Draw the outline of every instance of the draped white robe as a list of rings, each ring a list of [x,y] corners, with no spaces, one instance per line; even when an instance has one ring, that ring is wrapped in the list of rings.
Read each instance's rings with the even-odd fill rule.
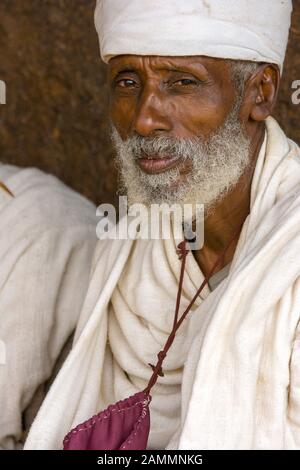
[[[62,348],[75,327],[87,289],[92,257],[96,243],[96,210],[93,204],[61,183],[58,179],[33,168],[23,169],[8,165],[0,164],[0,179],[14,195],[12,196],[0,186],[0,363],[0,448],[5,449],[19,448],[22,444],[22,415],[31,405],[37,390],[49,377]]]
[[[211,293],[208,285],[178,332],[164,363],[165,377],[160,377],[152,392],[151,427],[148,449],[300,449],[300,255],[300,151],[297,145],[286,137],[274,119],[269,117],[266,121],[266,135],[258,157],[251,188],[250,212],[243,226],[228,277]],[[174,239],[164,240],[106,240],[98,243],[89,290],[83,307],[72,350],[48,394],[33,425],[25,449],[60,449],[65,434],[73,427],[107,406],[144,388],[151,374],[148,362],[155,363],[157,354],[164,345],[172,325],[180,268]],[[181,312],[203,280],[203,275],[191,253],[187,257]]]

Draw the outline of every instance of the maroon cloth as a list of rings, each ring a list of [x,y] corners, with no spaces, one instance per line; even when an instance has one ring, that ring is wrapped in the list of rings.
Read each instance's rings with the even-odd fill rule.
[[[151,400],[151,396],[142,391],[128,398],[108,407],[107,409],[94,416],[85,422],[79,425],[68,433],[64,440],[64,450],[146,450],[150,427],[150,419],[149,404]]]

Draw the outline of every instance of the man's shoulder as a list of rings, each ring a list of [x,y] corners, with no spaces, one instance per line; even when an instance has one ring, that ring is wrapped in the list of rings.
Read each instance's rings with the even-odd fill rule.
[[[36,168],[23,168],[10,165],[0,164],[0,179],[7,187],[13,195],[10,208],[18,214],[22,211],[24,218],[30,219],[35,223],[41,224],[45,228],[49,228],[86,225],[96,227],[96,209],[93,203],[83,196],[67,186],[56,177],[50,174],[44,172]]]
[[[291,139],[287,138],[287,142],[289,149],[284,159],[284,164],[282,167],[282,180],[279,188],[278,197],[279,199],[283,197],[290,197],[291,194],[300,196],[300,187],[299,183],[300,167],[300,147],[296,142]]]

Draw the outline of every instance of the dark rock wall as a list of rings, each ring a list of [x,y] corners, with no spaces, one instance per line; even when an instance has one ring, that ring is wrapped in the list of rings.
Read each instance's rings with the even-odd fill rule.
[[[105,66],[100,62],[97,36],[93,24],[95,0],[0,0],[0,79],[5,81],[7,86],[7,105],[0,105],[0,161],[25,166],[35,166],[55,174],[68,184],[96,202],[116,202],[116,176],[111,145],[107,133],[107,89],[105,83]],[[299,120],[300,106],[291,104],[292,82],[300,79],[300,0],[294,0],[295,10],[291,35],[276,115],[288,135],[300,143],[300,124]]]

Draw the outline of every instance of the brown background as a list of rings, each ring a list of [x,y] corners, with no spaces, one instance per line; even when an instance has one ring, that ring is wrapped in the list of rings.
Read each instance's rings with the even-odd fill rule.
[[[7,84],[7,105],[0,105],[0,161],[25,166],[33,165],[56,175],[68,184],[96,202],[115,202],[116,180],[112,149],[107,133],[107,91],[105,83],[105,66],[100,62],[98,42],[93,23],[95,0],[0,0],[0,78]],[[300,143],[299,105],[292,105],[292,81],[300,79],[300,0],[294,0],[294,16],[280,96],[275,115],[289,136]]]

